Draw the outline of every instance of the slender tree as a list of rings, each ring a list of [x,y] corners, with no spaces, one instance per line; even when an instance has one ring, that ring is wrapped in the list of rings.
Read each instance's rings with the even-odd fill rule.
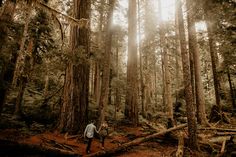
[[[196,1],[192,0],[187,0],[186,2],[187,10],[189,10],[187,14],[188,29],[189,49],[190,54],[193,54],[194,63],[194,67],[195,81],[191,81],[194,82],[195,82],[195,88],[196,92],[195,93],[196,95],[197,117],[199,124],[205,125],[209,125],[209,124],[206,117],[205,108],[205,103],[203,91],[203,87],[201,77],[201,70],[200,57],[198,45],[196,35],[195,20],[194,13],[194,9],[190,7],[192,6],[195,7],[196,3]]]
[[[66,68],[66,72],[64,88],[63,101],[58,127],[59,131],[67,131],[70,133],[75,133],[83,130],[88,120],[88,101],[89,79],[89,64],[88,60],[89,46],[89,29],[86,27],[71,26],[71,49],[68,54],[73,57],[78,56],[82,56],[78,58],[78,63],[72,62],[74,61],[69,61]],[[90,11],[90,0],[74,0],[73,9],[74,18],[79,19],[83,18],[85,19],[89,19]]]
[[[193,96],[191,83],[191,79],[189,58],[186,46],[187,46],[185,36],[184,22],[183,17],[181,0],[177,0],[177,7],[178,13],[177,11],[178,18],[179,32],[180,42],[182,61],[183,71],[184,89],[186,105],[187,116],[188,124],[189,145],[189,147],[193,150],[197,150],[197,135],[196,137],[197,125],[196,120],[194,107],[193,100]]]
[[[126,118],[131,120],[135,126],[136,125],[138,124],[138,105],[137,98],[138,94],[137,89],[137,63],[137,20],[136,15],[137,17],[136,10],[136,0],[129,0],[128,13],[128,54],[127,73],[127,92],[126,97],[125,116]]]
[[[203,2],[202,4],[205,16],[205,18],[207,26],[208,37],[209,49],[211,58],[212,68],[214,84],[215,94],[216,105],[218,106],[219,110],[219,112],[221,112],[220,95],[220,86],[219,77],[217,71],[217,60],[216,47],[214,39],[214,25],[215,23],[213,17],[212,19],[211,9],[210,9],[212,5],[212,1],[209,1],[203,0]]]
[[[170,121],[172,126],[174,125],[173,114],[173,109],[171,93],[171,84],[170,77],[168,55],[167,44],[165,36],[165,27],[163,19],[162,21],[162,16],[161,11],[162,13],[161,4],[161,0],[158,0],[159,11],[160,25],[160,43],[163,59],[164,74],[163,74],[165,79],[163,84],[165,84],[164,87],[166,89],[162,90],[166,93],[162,94],[164,95],[163,99],[165,99],[165,104],[164,104],[167,108],[168,118]]]

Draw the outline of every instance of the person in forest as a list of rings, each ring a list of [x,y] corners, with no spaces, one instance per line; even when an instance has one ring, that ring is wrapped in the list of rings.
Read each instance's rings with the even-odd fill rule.
[[[104,149],[105,139],[108,135],[108,125],[105,121],[104,124],[103,122],[99,129],[100,139],[101,145],[102,143],[102,149]]]
[[[86,138],[88,140],[86,149],[86,153],[88,154],[90,153],[90,149],[92,142],[92,141],[94,137],[95,132],[98,133],[99,133],[98,130],[97,131],[95,124],[94,126],[94,121],[90,121],[92,122],[86,126],[84,133],[84,138]]]

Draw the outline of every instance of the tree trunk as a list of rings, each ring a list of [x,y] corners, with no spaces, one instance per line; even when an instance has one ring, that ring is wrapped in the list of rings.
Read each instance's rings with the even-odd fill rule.
[[[231,80],[229,68],[228,67],[227,72],[228,80],[230,88],[231,99],[232,103],[232,114],[233,116],[236,115],[236,105],[235,101],[236,97],[235,99],[236,92],[235,94],[235,89],[233,89],[233,86]]]
[[[75,64],[71,61],[67,64],[66,70],[66,74],[64,87],[63,102],[61,109],[61,112],[58,127],[59,131],[65,131],[71,133],[77,133],[77,131],[82,131],[85,127],[88,120],[88,108],[89,72],[89,62],[87,57],[85,58],[80,58],[79,63]],[[80,55],[84,56],[88,56],[89,52],[89,28],[78,28],[78,26],[71,26],[71,46],[72,50],[69,52],[71,56],[76,56],[76,53],[81,53]],[[89,19],[90,11],[90,0],[74,0],[74,6],[73,10],[76,19],[80,19],[82,18]],[[78,52],[77,49],[79,48],[83,48],[83,51]]]
[[[144,118],[146,114],[145,112],[144,99],[144,88],[143,73],[143,60],[142,58],[143,56],[140,42],[137,43],[139,44],[138,46],[139,56],[139,60],[140,68],[139,66],[140,78],[140,87],[141,91],[140,89],[141,94],[140,92],[141,98],[141,112]],[[137,0],[138,4],[138,27],[139,41],[140,41],[141,34],[140,17],[140,0]]]
[[[33,8],[33,4],[28,4],[25,17],[26,16],[24,28],[23,35],[21,41],[20,48],[17,59],[16,64],[16,65],[15,69],[12,83],[13,87],[16,87],[17,86],[17,82],[18,78],[23,72],[23,68],[21,67],[24,67],[24,62],[26,55],[24,48],[25,48],[25,43],[28,36],[28,27],[30,22],[30,18],[32,13]]]
[[[185,94],[186,108],[188,124],[188,129],[189,143],[189,147],[193,150],[197,150],[197,138],[196,134],[197,128],[195,113],[194,109],[193,98],[191,83],[190,65],[189,61],[188,54],[186,47],[187,46],[186,44],[185,33],[183,16],[182,9],[182,5],[180,0],[177,0],[178,14],[179,33],[180,39],[181,52],[182,60],[183,72],[184,88]]]
[[[176,75],[175,82],[176,82],[175,85],[176,83],[175,88],[176,88],[175,90],[175,94],[176,98],[175,103],[179,102],[178,101],[178,91],[180,87],[180,69],[181,71],[180,64],[180,50],[181,52],[180,47],[179,35],[178,24],[177,9],[177,7],[175,7],[175,32],[176,34],[175,39],[176,51],[175,49],[176,53],[175,56],[176,72],[175,77]]]
[[[217,55],[216,52],[214,37],[214,32],[213,28],[214,24],[214,20],[210,17],[212,16],[209,10],[211,6],[210,2],[206,2],[206,4],[202,4],[206,20],[208,36],[209,48],[211,58],[212,68],[214,84],[215,94],[216,105],[219,107],[220,112],[221,112],[220,95],[220,89],[219,80],[216,68],[217,57],[215,56]]]
[[[203,90],[203,86],[201,78],[201,70],[200,57],[198,45],[196,35],[195,22],[193,8],[191,8],[191,6],[195,7],[196,4],[197,3],[192,0],[187,0],[186,3],[188,12],[187,16],[188,28],[189,48],[190,55],[191,54],[193,54],[194,62],[193,61],[194,65],[195,83],[195,87],[196,93],[195,91],[196,96],[197,114],[197,119],[199,123],[200,124],[205,125],[209,125],[209,124],[206,117],[205,107],[205,103]]]
[[[46,70],[45,79],[44,92],[44,98],[46,99],[48,96],[49,80],[49,70],[48,66],[49,62],[49,59],[47,59],[45,60],[46,68],[45,66]]]
[[[136,10],[136,0],[129,0],[128,15],[128,54],[127,73],[127,92],[126,97],[125,116],[126,118],[131,120],[135,126],[136,125],[138,124],[138,107],[137,98],[138,94],[137,81],[137,44],[136,40],[137,36],[137,24],[136,15],[137,17]]]
[[[94,93],[96,103],[99,107],[100,96],[101,92],[101,77],[100,75],[101,71],[100,67],[101,62],[101,58],[99,57],[98,57],[95,64],[96,64],[95,70],[94,89]],[[100,50],[102,50],[104,45],[103,44],[103,31],[104,15],[104,2],[105,4],[104,0],[100,0],[101,5],[100,3],[99,16],[99,24],[98,28],[99,30],[98,39],[97,43],[98,42]]]
[[[14,68],[17,55],[13,50],[12,54],[6,50],[7,48],[8,42],[7,44],[7,39],[9,32],[9,27],[11,24],[15,10],[16,6],[16,2],[11,0],[7,0],[4,5],[0,16],[0,56],[1,54],[0,63],[0,68],[1,66],[0,75],[0,116],[5,102],[6,95],[11,83],[12,79],[12,73],[14,72]]]
[[[118,109],[121,104],[121,100],[120,91],[118,84],[116,85],[115,94],[116,92],[115,99],[115,112],[114,116],[115,120],[117,119],[117,115],[116,114]],[[120,77],[119,76],[119,67],[118,69],[119,65],[119,49],[117,45],[116,50],[116,73],[117,79],[118,81]]]
[[[18,116],[20,117],[22,113],[21,114],[22,102],[23,98],[25,89],[33,66],[32,55],[34,44],[33,40],[32,38],[29,42],[26,52],[26,54],[24,58],[24,64],[22,68],[22,71],[18,77],[18,85],[19,85],[17,98],[16,99],[16,103],[15,107],[14,116],[18,117]]]
[[[162,13],[161,6],[161,2],[162,1],[158,0],[159,11],[160,25],[160,46],[162,51],[163,61],[164,70],[164,74],[163,74],[165,79],[164,80],[164,86],[165,88],[164,93],[165,91],[163,99],[165,99],[165,103],[167,104],[163,104],[167,107],[168,118],[170,121],[172,126],[174,125],[173,112],[173,107],[171,93],[171,84],[170,77],[168,57],[167,43],[165,37],[165,28],[164,24],[162,20],[162,16],[161,11]]]
[[[115,2],[115,0],[109,0],[109,9],[108,14],[106,35],[105,44],[105,51],[103,63],[103,73],[102,78],[101,93],[99,106],[100,120],[100,125],[105,119],[105,114],[108,101],[109,88],[110,74],[110,60],[112,45],[112,31],[111,29],[112,25],[113,13]]]

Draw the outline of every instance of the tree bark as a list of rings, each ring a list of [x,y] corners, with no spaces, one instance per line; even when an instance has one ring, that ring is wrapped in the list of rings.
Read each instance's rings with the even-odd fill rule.
[[[105,51],[103,63],[103,73],[102,78],[101,93],[99,106],[100,120],[100,125],[105,119],[105,111],[107,106],[108,100],[109,89],[110,73],[110,60],[112,45],[112,25],[113,13],[115,2],[115,0],[109,0],[109,9],[108,14],[106,35],[105,44]]]
[[[193,8],[191,8],[191,6],[195,7],[196,3],[195,1],[191,0],[187,0],[186,3],[188,12],[187,16],[188,28],[189,48],[190,55],[191,54],[193,54],[194,63],[195,87],[196,93],[195,91],[196,96],[197,116],[198,123],[204,125],[209,125],[209,124],[206,117],[205,107],[205,103],[203,90],[203,86],[201,78],[201,70],[200,57],[198,45],[196,35],[195,22]]]
[[[73,61],[69,61],[66,68],[66,74],[64,87],[63,102],[61,109],[60,120],[59,118],[58,129],[61,131],[65,131],[71,133],[77,133],[78,130],[82,132],[86,125],[88,120],[88,108],[89,72],[89,63],[88,59],[89,49],[89,28],[84,27],[79,29],[78,26],[72,26],[71,31],[71,46],[72,50],[68,52],[73,58],[79,54],[76,53],[81,53],[78,55],[84,56],[79,58],[79,63],[75,64]],[[90,10],[90,0],[74,0],[74,5],[73,9],[75,18],[78,19],[84,18],[89,20]],[[83,49],[83,50],[78,52],[78,48]]]
[[[126,118],[131,120],[135,126],[136,125],[138,124],[138,111],[137,94],[138,96],[137,90],[138,92],[137,83],[137,41],[137,20],[136,15],[137,17],[136,10],[136,0],[129,0],[128,15],[128,54],[127,73],[127,92],[126,97],[125,116]]]
[[[185,94],[186,108],[188,124],[188,129],[189,143],[189,147],[193,150],[197,150],[197,135],[196,137],[197,126],[195,114],[193,101],[193,97],[191,83],[190,65],[189,61],[188,54],[186,47],[187,46],[186,44],[185,33],[183,16],[182,9],[182,5],[180,0],[177,0],[178,19],[179,29],[180,40],[181,52],[182,60],[183,72],[184,88]]]

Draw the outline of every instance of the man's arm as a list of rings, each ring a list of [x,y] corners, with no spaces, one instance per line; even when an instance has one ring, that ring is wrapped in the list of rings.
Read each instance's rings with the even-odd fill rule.
[[[87,129],[88,131],[88,126],[86,126],[86,128],[84,132],[84,139],[86,137]]]

